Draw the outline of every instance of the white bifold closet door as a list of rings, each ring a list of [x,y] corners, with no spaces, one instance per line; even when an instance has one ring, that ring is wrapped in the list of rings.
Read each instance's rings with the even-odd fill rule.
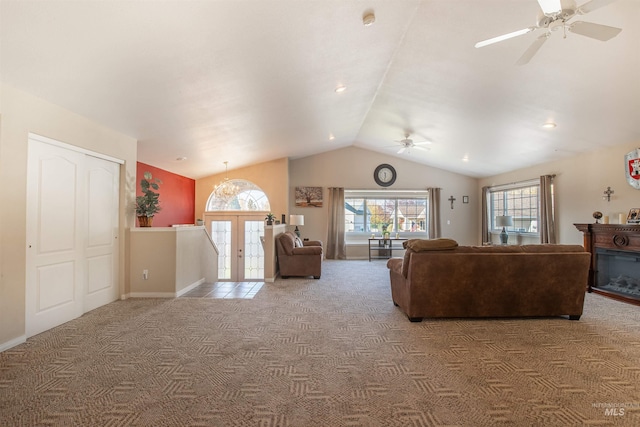
[[[26,336],[32,336],[78,317],[88,311],[118,299],[118,250],[119,164],[107,159],[95,157],[85,152],[67,148],[63,143],[53,144],[45,138],[30,136],[29,143],[27,194]]]

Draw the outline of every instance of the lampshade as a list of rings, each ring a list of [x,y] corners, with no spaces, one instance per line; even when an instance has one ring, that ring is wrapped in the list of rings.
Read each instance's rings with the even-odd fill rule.
[[[304,215],[290,215],[289,224],[292,225],[304,225]]]
[[[501,227],[505,227],[512,226],[513,224],[513,217],[511,216],[496,216],[496,226]]]

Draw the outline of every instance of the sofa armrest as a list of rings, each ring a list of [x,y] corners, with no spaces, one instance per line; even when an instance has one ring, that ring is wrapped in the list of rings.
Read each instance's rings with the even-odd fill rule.
[[[310,247],[317,246],[322,247],[322,241],[312,240],[314,241],[308,240],[307,241],[303,241],[303,245],[306,247]]]
[[[403,259],[404,258],[392,258],[387,261],[387,266],[390,270],[399,274],[400,275],[402,275]]]
[[[297,255],[322,255],[322,247],[320,246],[306,246],[302,247],[297,247],[293,248],[292,253],[292,255],[296,256]]]

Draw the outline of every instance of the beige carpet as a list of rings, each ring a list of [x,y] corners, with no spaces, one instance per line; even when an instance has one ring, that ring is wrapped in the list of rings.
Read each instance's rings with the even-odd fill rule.
[[[182,298],[173,300],[139,299],[120,301],[92,311],[81,318],[29,339],[27,343],[0,354],[0,426],[64,425],[85,426],[183,426],[525,426],[640,425],[640,308],[587,294],[584,316],[577,322],[562,318],[483,320],[428,320],[413,324],[392,304],[385,261],[326,261],[321,279],[288,279],[265,285],[254,299],[237,300]]]

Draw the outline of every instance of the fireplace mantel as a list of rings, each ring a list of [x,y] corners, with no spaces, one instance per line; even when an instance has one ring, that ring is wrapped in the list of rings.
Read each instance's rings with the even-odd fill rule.
[[[583,232],[584,244],[585,250],[591,253],[591,261],[589,274],[588,291],[605,295],[613,298],[640,305],[639,300],[609,293],[596,287],[597,273],[598,272],[596,250],[599,249],[607,249],[637,253],[640,257],[640,225],[630,224],[608,224],[593,223],[589,224],[573,224],[579,231]]]

